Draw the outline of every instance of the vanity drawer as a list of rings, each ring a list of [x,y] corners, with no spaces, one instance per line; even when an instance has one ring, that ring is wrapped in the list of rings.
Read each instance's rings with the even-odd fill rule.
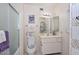
[[[42,41],[43,42],[61,42],[61,38],[45,38],[41,39]]]
[[[43,43],[42,48],[42,53],[45,54],[56,53],[61,52],[61,43],[56,42],[58,43],[54,43],[50,42],[52,43]]]

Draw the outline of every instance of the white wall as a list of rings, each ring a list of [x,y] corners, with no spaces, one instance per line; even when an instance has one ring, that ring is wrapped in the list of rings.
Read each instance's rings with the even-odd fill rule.
[[[62,48],[63,54],[69,54],[69,4],[24,4],[24,28],[26,33],[27,31],[27,25],[28,19],[28,15],[31,15],[33,14],[37,17],[35,19],[36,23],[35,21],[36,28],[34,29],[38,30],[37,33],[39,30],[39,27],[38,29],[39,23],[39,16],[40,12],[39,8],[43,8],[48,12],[53,13],[51,14],[56,15],[60,17],[60,33],[62,33],[62,38],[63,36],[62,41]],[[24,40],[26,40],[26,35],[25,38]],[[25,33],[24,33],[25,35],[27,34]],[[25,46],[26,48],[26,43]]]

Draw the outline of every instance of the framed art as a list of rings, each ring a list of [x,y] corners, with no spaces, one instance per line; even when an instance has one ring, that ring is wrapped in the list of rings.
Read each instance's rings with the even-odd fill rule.
[[[29,15],[29,21],[27,22],[31,23],[35,23],[35,15]]]

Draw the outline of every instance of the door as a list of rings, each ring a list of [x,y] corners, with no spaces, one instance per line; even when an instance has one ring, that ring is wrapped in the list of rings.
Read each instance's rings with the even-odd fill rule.
[[[19,15],[17,11],[9,4],[9,24],[8,22],[9,29],[9,33],[10,45],[10,54],[14,54],[17,50],[19,47],[19,31],[18,27],[19,21]]]

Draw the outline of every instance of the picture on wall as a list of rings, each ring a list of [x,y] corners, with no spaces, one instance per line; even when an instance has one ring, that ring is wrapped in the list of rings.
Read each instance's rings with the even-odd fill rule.
[[[30,14],[28,23],[35,23],[35,15],[31,15]]]

